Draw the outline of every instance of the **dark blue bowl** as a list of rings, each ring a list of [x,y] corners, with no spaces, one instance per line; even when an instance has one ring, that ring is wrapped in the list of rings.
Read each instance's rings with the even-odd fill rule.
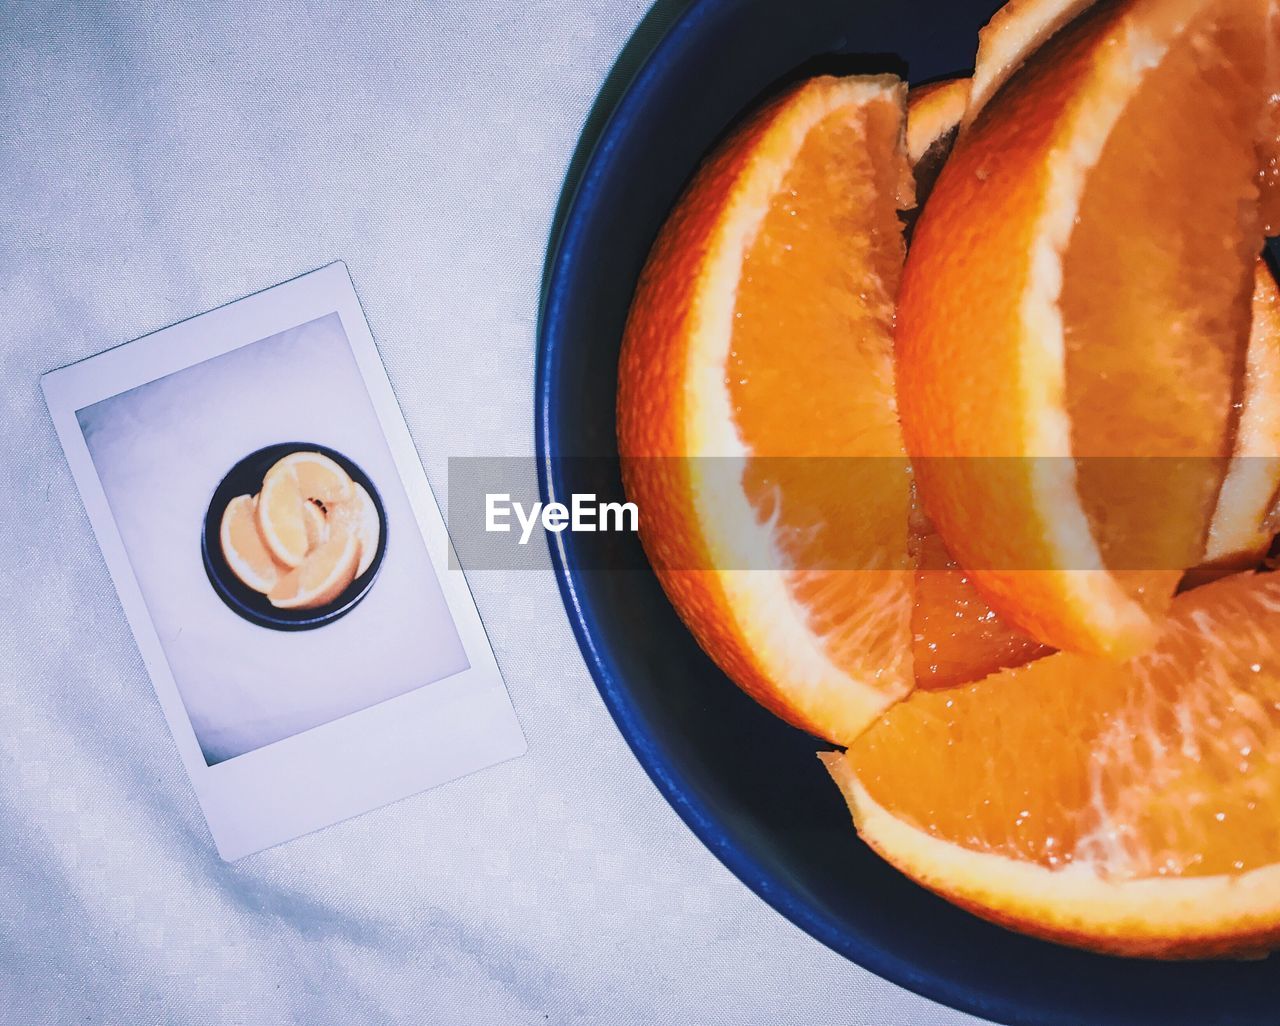
[[[1000,1022],[1088,1026],[1095,1024],[1272,1024],[1280,1022],[1280,973],[1273,962],[1166,964],[1095,956],[1015,935],[960,911],[903,878],[858,841],[840,796],[813,757],[819,743],[771,717],[738,691],[700,651],[647,569],[602,569],[586,535],[548,534],[565,603],[587,663],[611,714],[641,763],[682,819],[732,872],[786,917],[841,954],[900,985],[947,1004]],[[846,0],[700,0],[683,10],[661,4],[646,18],[606,84],[570,170],[546,266],[538,358],[536,428],[542,498],[563,501],[575,491],[620,496],[614,433],[614,400],[618,343],[637,276],[657,230],[700,160],[737,118],[796,76],[817,71],[904,70],[917,82],[968,70],[972,64],[977,32],[998,0],[926,2]],[[616,566],[645,566],[637,544],[617,558]]]

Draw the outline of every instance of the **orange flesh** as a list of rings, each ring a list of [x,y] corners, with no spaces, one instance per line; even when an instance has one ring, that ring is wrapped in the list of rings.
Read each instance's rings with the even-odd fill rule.
[[[1111,877],[1235,873],[1280,861],[1280,627],[1280,574],[1241,574],[1179,596],[1156,650],[1123,664],[1064,652],[950,691],[920,691],[893,708],[849,750],[856,774],[874,801],[923,831],[972,849],[1053,867],[1084,861]]]
[[[1198,563],[1231,442],[1232,410],[1248,337],[1253,266],[1262,238],[1257,219],[1255,128],[1259,111],[1253,85],[1260,73],[1248,61],[1261,55],[1214,9],[1226,26],[1185,33],[1167,58],[1148,74],[1117,123],[1090,177],[1065,257],[1060,304],[1066,332],[1066,396],[1079,475],[1081,497],[1108,566],[1124,573],[1129,590],[1153,610],[1163,608],[1182,570]],[[1176,139],[1173,150],[1186,156],[1174,166],[1153,162],[1152,153],[1170,153],[1168,142],[1154,143],[1152,134]],[[1140,233],[1116,230],[1136,218],[1148,227]],[[1195,62],[1200,73],[1187,74],[1187,62]],[[1183,117],[1169,117],[1169,111],[1195,112]]]
[[[1014,629],[988,605],[968,576],[947,551],[941,538],[926,523],[913,533],[913,547],[917,564],[912,622],[913,656],[916,687],[934,689],[975,681],[1004,668],[1017,667],[1054,651]]]
[[[248,496],[241,496],[232,500],[223,515],[232,554],[223,553],[230,558],[233,553],[235,558],[244,562],[250,572],[257,575],[260,581],[255,583],[244,581],[247,586],[255,588],[258,583],[265,584],[270,587],[280,575],[289,569],[276,561],[267,548],[261,537],[256,520],[254,502]]]
[[[906,669],[909,604],[907,521],[909,510],[908,474],[894,398],[891,333],[894,301],[903,255],[902,231],[893,200],[905,194],[909,174],[899,148],[901,110],[890,102],[874,102],[857,109],[838,110],[812,129],[747,253],[737,295],[730,358],[725,377],[740,438],[753,456],[744,473],[744,489],[761,522],[774,520],[777,543],[792,570],[788,583],[836,664],[850,669],[865,665],[867,652],[884,651],[884,671],[899,679]],[[849,617],[841,611],[878,609],[877,623]]]

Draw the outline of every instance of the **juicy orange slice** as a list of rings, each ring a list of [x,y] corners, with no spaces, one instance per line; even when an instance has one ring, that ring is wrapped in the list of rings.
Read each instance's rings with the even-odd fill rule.
[[[1210,526],[1205,558],[1210,563],[1253,563],[1265,553],[1274,533],[1267,525],[1267,515],[1280,483],[1280,290],[1266,261],[1258,260],[1252,304],[1252,322],[1247,353],[1242,395],[1232,454]]]
[[[1254,951],[1280,941],[1280,590],[1280,574],[1249,574],[1221,580],[1179,596],[1153,650],[1126,663],[1062,652],[960,689],[917,693],[891,710],[843,755],[824,755],[866,842],[909,877],[984,917],[1042,937],[1113,953],[1150,956],[1203,956]]]
[[[910,689],[911,576],[907,538],[908,478],[894,400],[891,328],[904,242],[897,210],[911,204],[910,176],[903,145],[904,85],[887,77],[808,80],[753,116],[706,162],[666,223],[644,269],[626,329],[620,363],[618,433],[628,496],[639,505],[641,538],[669,598],[706,651],[745,691],[792,723],[832,740],[848,742],[882,709]]]
[[[1150,643],[1183,570],[1199,562],[1230,447],[1232,391],[1247,341],[1252,270],[1262,239],[1256,220],[1256,126],[1261,110],[1263,8],[1251,0],[1132,0],[1093,7],[1029,56],[960,136],[915,228],[898,307],[898,392],[903,425],[922,502],[949,549],[1008,622],[1046,645],[1122,656]]]
[[[268,599],[278,609],[307,609],[324,605],[335,600],[354,580],[360,557],[360,541],[356,534],[334,527],[330,532],[328,539],[307,556],[302,565],[284,575],[268,593]]]
[[[239,580],[251,589],[264,594],[270,591],[287,568],[275,560],[262,538],[257,526],[254,496],[243,495],[232,498],[224,511],[220,527],[220,545],[223,556]]]

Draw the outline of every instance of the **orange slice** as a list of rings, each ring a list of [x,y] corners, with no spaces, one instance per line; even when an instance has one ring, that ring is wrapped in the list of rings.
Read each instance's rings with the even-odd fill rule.
[[[266,546],[277,561],[288,567],[298,567],[307,556],[310,546],[305,508],[306,500],[299,488],[297,476],[281,469],[277,463],[265,476],[256,507],[258,527]]]
[[[232,499],[224,511],[220,527],[220,544],[222,553],[228,564],[239,580],[251,589],[264,594],[270,591],[287,568],[276,561],[266,546],[258,529],[255,513],[255,498],[248,495],[241,495]]]
[[[921,499],[948,548],[999,612],[1018,629],[1053,647],[1123,656],[1149,644],[1184,568],[1198,564],[1230,447],[1231,399],[1247,340],[1253,264],[1263,240],[1255,219],[1257,162],[1253,141],[1260,109],[1262,7],[1252,0],[1131,0],[1092,8],[1027,58],[957,141],[915,229],[898,306],[898,392],[903,426]]]
[[[946,687],[979,679],[1002,668],[1020,665],[1053,651],[1014,629],[990,607],[962,568],[953,559],[927,517],[918,507],[913,508],[911,522],[911,547],[916,567],[912,621],[913,662],[916,687]],[[914,174],[918,216],[953,144],[969,98],[969,79],[951,79],[910,89],[907,104],[907,150]]]
[[[1066,652],[949,692],[917,692],[889,712],[844,754],[822,757],[845,795],[862,838],[902,872],[934,891],[986,918],[1038,936],[1116,954],[1168,957],[1251,953],[1280,941],[1280,574],[1249,574],[1223,579],[1179,596],[1153,650],[1125,664]]]
[[[1266,261],[1257,261],[1251,325],[1241,402],[1232,454],[1210,526],[1205,558],[1209,563],[1249,563],[1258,561],[1271,543],[1273,532],[1266,527],[1267,513],[1280,485],[1280,290]]]
[[[1236,429],[1232,458],[1211,524],[1205,558],[1217,574],[1258,562],[1272,538],[1266,509],[1280,485],[1280,297],[1269,267],[1261,259],[1257,265],[1242,409]],[[915,510],[912,539],[917,565],[912,623],[916,687],[937,688],[978,680],[1002,668],[1016,667],[1053,651],[1010,626],[988,603],[952,557],[923,512]],[[912,88],[908,95],[907,148],[915,176],[917,204],[923,206],[952,146],[969,97],[969,80],[954,79]],[[1007,33],[1017,32],[1032,45],[1031,25],[1044,18],[1054,22],[1055,29],[1079,11],[1063,12],[1062,3],[1010,4],[991,24]],[[1005,38],[1004,59],[1012,61]]]
[[[910,689],[911,576],[907,534],[910,489],[894,401],[891,326],[904,242],[897,210],[911,204],[910,176],[903,145],[904,84],[888,76],[807,81],[755,114],[705,163],[667,221],[643,271],[625,332],[619,373],[618,436],[627,493],[639,506],[641,539],[669,598],[705,650],[745,691],[792,723],[834,741],[849,742],[883,708]]]
[[[355,534],[335,527],[330,532],[329,538],[308,555],[302,565],[284,575],[268,593],[268,600],[278,609],[307,609],[324,605],[337,599],[355,578],[360,556],[360,540]]]

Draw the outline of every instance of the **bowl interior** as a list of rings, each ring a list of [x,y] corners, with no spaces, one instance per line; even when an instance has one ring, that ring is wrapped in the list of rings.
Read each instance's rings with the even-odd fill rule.
[[[1280,974],[1268,962],[1165,964],[1093,956],[1015,935],[967,915],[906,880],[858,842],[839,796],[814,757],[821,744],[776,720],[740,693],[700,651],[647,569],[602,569],[570,532],[549,536],[565,602],[591,672],[619,728],[663,794],[708,847],[766,901],[826,944],[885,977],[942,1002],[1006,1023],[1272,1023],[1280,1006]],[[997,5],[996,0],[878,3],[843,0],[699,0],[680,13],[661,3],[635,41],[610,81],[577,157],[548,259],[540,332],[537,426],[543,498],[561,500],[579,490],[620,498],[614,433],[614,396],[619,338],[638,273],[663,219],[702,157],[741,115],[787,82],[813,72],[898,71],[917,83],[969,71],[979,30]],[[650,37],[655,16],[672,23],[655,48]],[[638,550],[617,565],[644,566]]]

